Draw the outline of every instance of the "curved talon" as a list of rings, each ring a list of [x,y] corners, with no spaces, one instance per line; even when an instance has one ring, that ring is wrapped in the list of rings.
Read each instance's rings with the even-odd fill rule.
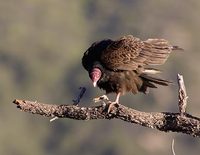
[[[108,106],[108,112],[107,110],[108,114],[109,114],[114,106],[120,103],[116,102],[110,102],[110,104]]]
[[[107,101],[109,101],[109,99],[106,95],[102,95],[102,96],[94,98],[93,100],[95,103],[106,100]]]

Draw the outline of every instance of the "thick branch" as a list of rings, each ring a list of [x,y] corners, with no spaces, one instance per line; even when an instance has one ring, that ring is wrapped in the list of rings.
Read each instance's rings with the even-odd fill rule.
[[[200,119],[192,116],[188,114],[181,115],[178,113],[161,112],[161,113],[156,112],[150,113],[138,111],[127,107],[120,104],[112,109],[112,111],[108,114],[106,109],[108,108],[103,105],[92,107],[80,107],[73,105],[53,105],[40,103],[36,102],[19,100],[14,100],[13,103],[17,105],[17,107],[23,111],[28,112],[35,114],[39,114],[47,117],[51,117],[68,118],[79,120],[105,119],[113,119],[115,118],[132,123],[138,124],[146,127],[158,129],[158,130],[168,132],[168,131],[185,133],[196,137],[200,137]]]

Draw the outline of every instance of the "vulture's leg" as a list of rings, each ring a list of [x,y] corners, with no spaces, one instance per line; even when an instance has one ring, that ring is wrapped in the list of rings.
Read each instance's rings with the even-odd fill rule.
[[[109,114],[111,110],[114,105],[119,104],[119,99],[121,94],[119,93],[118,92],[115,100],[115,101],[110,103],[108,107],[108,112]]]

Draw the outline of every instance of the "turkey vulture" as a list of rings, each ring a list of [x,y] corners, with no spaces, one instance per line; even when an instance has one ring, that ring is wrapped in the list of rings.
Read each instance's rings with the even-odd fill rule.
[[[106,39],[101,41],[95,42],[91,45],[84,54],[82,59],[82,63],[83,67],[87,70],[95,88],[97,85],[99,88],[104,90],[108,93],[116,93],[117,95],[115,102],[112,104],[119,103],[119,97],[127,92],[131,92],[135,94],[139,92],[147,93],[149,88],[157,88],[157,85],[167,86],[172,82],[153,76],[153,74],[160,73],[160,71],[156,69],[152,68],[148,68],[148,66],[155,65],[160,65],[164,64],[168,57],[170,53],[174,50],[183,50],[177,46],[170,45],[168,41],[164,39],[150,39],[143,41],[131,35],[127,35],[120,38],[116,40]]]

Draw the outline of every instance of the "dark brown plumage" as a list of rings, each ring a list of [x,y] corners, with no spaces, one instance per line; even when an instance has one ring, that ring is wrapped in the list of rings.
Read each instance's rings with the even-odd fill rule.
[[[85,52],[82,59],[82,63],[84,67],[88,72],[90,77],[93,82],[94,86],[98,85],[97,86],[102,89],[106,91],[106,93],[116,93],[117,95],[116,102],[119,102],[119,97],[127,92],[131,92],[135,94],[139,92],[147,93],[149,88],[157,88],[156,84],[157,85],[162,85],[167,86],[172,82],[151,76],[159,72],[160,71],[152,68],[145,68],[149,65],[162,65],[167,59],[172,50],[183,50],[177,46],[173,46],[169,44],[167,40],[161,39],[149,39],[145,41],[142,41],[138,38],[133,37],[132,35],[128,35],[114,41],[109,39],[93,43],[89,49]]]

